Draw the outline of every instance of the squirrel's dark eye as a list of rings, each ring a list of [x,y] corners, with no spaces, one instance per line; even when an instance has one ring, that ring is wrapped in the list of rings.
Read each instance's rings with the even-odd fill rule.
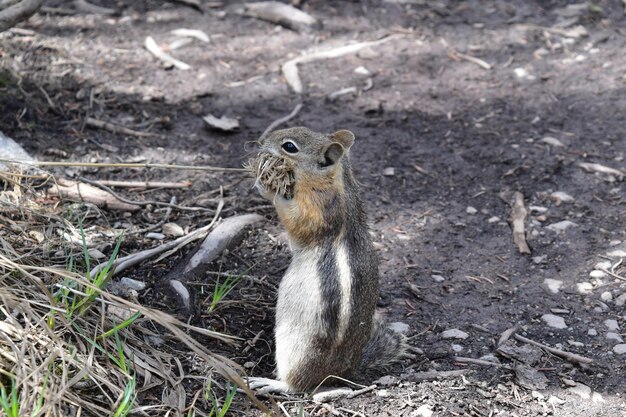
[[[284,143],[283,142],[282,147],[286,152],[294,154],[293,153],[298,153],[298,149],[295,144],[289,141],[288,141]]]

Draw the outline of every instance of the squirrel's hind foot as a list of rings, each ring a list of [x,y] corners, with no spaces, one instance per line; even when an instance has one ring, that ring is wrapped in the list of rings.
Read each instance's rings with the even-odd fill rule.
[[[289,385],[286,382],[269,378],[257,377],[248,377],[247,381],[250,388],[251,389],[256,391],[257,395],[278,394],[287,394],[291,392]]]

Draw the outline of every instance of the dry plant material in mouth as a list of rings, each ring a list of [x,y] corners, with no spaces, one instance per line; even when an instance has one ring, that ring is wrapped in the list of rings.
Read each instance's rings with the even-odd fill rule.
[[[295,179],[293,171],[293,164],[286,159],[272,154],[263,152],[258,155],[257,158],[250,161],[249,167],[256,177],[258,183],[268,190],[282,196],[287,199],[292,199],[294,194],[294,189]]]

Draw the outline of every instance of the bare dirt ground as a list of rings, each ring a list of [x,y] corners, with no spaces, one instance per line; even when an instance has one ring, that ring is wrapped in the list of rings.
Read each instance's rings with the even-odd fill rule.
[[[246,142],[255,140],[270,122],[288,113],[300,99],[304,108],[290,124],[327,132],[347,127],[358,137],[350,156],[362,187],[381,262],[381,307],[389,321],[407,323],[412,344],[425,353],[395,370],[368,394],[331,405],[338,415],[399,416],[626,416],[625,269],[618,263],[626,257],[626,205],[623,176],[586,171],[579,163],[594,163],[624,171],[626,146],[626,22],[623,2],[603,0],[575,7],[569,1],[398,1],[302,2],[301,7],[324,24],[316,30],[304,34],[236,14],[237,3],[204,7],[204,14],[179,4],[153,0],[145,2],[97,2],[118,11],[115,16],[84,15],[59,0],[21,26],[25,31],[3,33],[0,39],[0,65],[22,76],[20,89],[7,69],[0,74],[0,128],[40,160],[108,162],[141,162],[238,167],[250,156]],[[95,179],[193,181],[190,190],[162,190],[142,195],[121,191],[128,198],[167,201],[175,195],[180,205],[214,205],[215,189],[225,186],[225,216],[248,212],[262,213],[268,221],[212,266],[211,271],[244,273],[257,281],[242,280],[216,315],[205,314],[207,300],[202,290],[215,284],[211,272],[190,287],[197,289],[195,323],[249,340],[264,331],[251,349],[210,346],[260,376],[270,376],[272,368],[272,306],[276,288],[290,256],[272,207],[256,195],[244,174],[154,170],[81,170],[68,167],[57,172]],[[346,56],[299,65],[305,92],[300,97],[291,91],[280,71],[280,65],[303,52],[380,39],[390,34],[399,35],[388,41]],[[148,35],[164,46],[175,38],[169,31],[180,28],[203,29],[212,39],[208,44],[197,41],[170,53],[191,66],[190,70],[167,69],[142,47]],[[173,304],[158,282],[175,260],[139,266],[127,275],[150,283],[140,301],[167,311]],[[529,214],[525,223],[531,254],[520,254],[512,239],[510,200],[514,191],[522,192]],[[132,214],[108,211],[98,221],[123,230],[157,222],[164,213],[151,207]],[[529,346],[511,337],[498,352],[499,334],[517,325],[517,335],[594,360],[582,365]],[[126,136],[84,126],[87,116],[155,134],[149,137]],[[238,117],[241,128],[232,134],[206,129],[201,115]],[[209,222],[211,214],[173,210],[170,220],[192,230]],[[139,235],[128,235],[121,250],[128,254],[156,243]],[[462,376],[425,381],[423,371],[469,370]],[[240,395],[231,415],[256,414]],[[331,410],[309,402],[304,405],[305,415],[324,415]],[[330,99],[329,94],[353,85],[356,91]],[[298,405],[286,402],[285,411],[297,416]],[[464,363],[459,357],[482,359],[487,363]],[[139,401],[150,401],[150,391],[140,394]]]

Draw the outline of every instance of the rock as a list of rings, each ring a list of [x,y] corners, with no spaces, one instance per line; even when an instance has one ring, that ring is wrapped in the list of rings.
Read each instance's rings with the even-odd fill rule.
[[[594,270],[590,272],[589,276],[592,278],[596,279],[600,279],[604,278],[608,276],[609,275],[604,272],[599,270]]]
[[[626,303],[626,293],[624,293],[620,295],[615,299],[615,305],[620,307],[625,305]]]
[[[514,74],[519,78],[524,78],[528,76],[528,71],[525,69],[521,67],[518,67],[514,69]]]
[[[585,385],[580,383],[576,383],[576,386],[567,389],[567,392],[568,391],[579,396],[583,399],[590,399],[592,391],[591,388]]]
[[[594,403],[603,402],[604,402],[604,400],[601,394],[597,392],[593,392],[592,395],[592,400]]]
[[[580,294],[587,295],[591,294],[593,289],[593,285],[591,283],[587,282],[582,282],[584,283],[578,283],[577,286],[577,290]]]
[[[243,367],[246,369],[250,369],[256,366],[257,364],[256,362],[252,361],[248,361],[243,364]]]
[[[35,159],[29,154],[16,142],[12,139],[6,136],[0,131],[0,159],[14,160],[18,161],[31,162]],[[6,169],[6,163],[0,161],[0,170]]]
[[[536,399],[540,401],[542,401],[545,399],[544,395],[537,391],[533,390],[531,393],[532,398]]]
[[[500,217],[496,216],[492,216],[486,221],[491,224],[499,222],[501,220]]]
[[[360,66],[354,69],[354,73],[361,75],[369,75],[370,73],[370,71],[366,68],[364,66]]]
[[[432,408],[428,405],[424,404],[419,407],[413,412],[411,413],[411,417],[431,417],[433,416],[433,412]]]
[[[493,354],[486,354],[488,355],[481,356],[480,359],[486,361],[499,364],[500,362],[500,360]]]
[[[376,393],[377,396],[382,397],[389,397],[390,394],[389,394],[388,390],[384,390],[378,390]]]
[[[131,289],[137,291],[141,291],[145,289],[146,287],[146,283],[142,281],[137,280],[125,277],[122,277],[119,282],[120,284],[129,289]]]
[[[548,380],[546,376],[542,373],[533,368],[523,364],[519,364],[515,366],[515,373],[517,381],[520,385],[530,390],[545,389],[548,384]]]
[[[548,211],[549,210],[545,207],[541,206],[536,206],[532,205],[528,207],[531,213],[544,213]]]
[[[388,167],[383,170],[383,175],[386,176],[394,176],[395,174],[395,168],[393,167]]]
[[[99,250],[95,248],[92,248],[88,250],[88,255],[89,253],[90,258],[98,260],[104,259],[106,256]]]
[[[564,221],[559,222],[546,226],[546,229],[559,233],[564,231],[572,227],[578,226],[577,224],[573,222],[568,220],[564,220]]]
[[[182,227],[175,223],[165,223],[162,227],[162,231],[166,236],[175,237],[180,237],[184,235],[185,233]]]
[[[587,333],[590,336],[597,336],[598,334],[597,330],[593,328],[590,328]]]
[[[443,276],[439,275],[431,275],[431,278],[436,282],[441,282],[445,281],[445,278]]]
[[[555,201],[555,202],[557,206],[561,204],[562,203],[570,203],[574,201],[574,198],[570,195],[566,193],[561,191],[557,191],[550,194],[550,198]]]
[[[123,321],[128,320],[135,312],[127,308],[119,307],[114,305],[110,305],[107,307],[107,311],[109,314],[118,318],[120,322]]]
[[[601,261],[597,263],[596,263],[594,267],[594,269],[599,270],[605,269],[606,270],[610,269],[612,267],[612,263],[609,261]]]
[[[548,399],[548,403],[549,403],[554,406],[564,404],[566,401],[555,396],[551,395]]]
[[[541,318],[548,326],[553,328],[560,329],[565,329],[568,327],[567,326],[563,318],[559,316],[557,316],[553,314],[544,314]]]
[[[584,343],[572,340],[569,340],[567,341],[569,345],[577,347],[584,347]]]
[[[239,121],[236,119],[227,117],[223,115],[219,119],[211,114],[208,114],[202,118],[208,126],[214,129],[223,131],[228,132],[233,131],[239,128]]]
[[[544,280],[544,284],[550,292],[554,294],[558,294],[560,289],[563,285],[563,281],[554,279],[552,279],[548,278]]]
[[[389,329],[396,333],[406,334],[409,330],[409,325],[405,323],[401,322],[393,322],[388,325]]]
[[[618,344],[613,347],[613,352],[619,355],[626,354],[626,344]]]
[[[146,238],[150,239],[161,240],[165,239],[165,235],[161,233],[151,232],[145,235]]]
[[[601,294],[600,299],[605,302],[609,302],[613,300],[612,294],[610,291],[606,291]]]
[[[547,136],[541,139],[540,138],[540,142],[545,143],[552,146],[559,147],[565,147],[565,145],[558,139],[553,137]]]
[[[532,257],[533,264],[539,264],[546,263],[547,259],[547,255],[543,255],[539,256]]]
[[[449,329],[442,332],[441,335],[444,339],[450,339],[452,338],[457,339],[466,339],[469,335],[465,332],[462,331],[458,329]]]
[[[466,213],[472,215],[476,214],[478,211],[477,209],[471,206],[468,206],[466,209]]]
[[[615,251],[608,252],[606,255],[610,257],[612,257],[621,258],[626,257],[626,251],[622,250],[613,250]]]
[[[606,326],[609,331],[615,331],[619,329],[619,324],[618,326],[617,320],[613,319],[608,319],[604,321],[604,325]]]
[[[394,376],[388,375],[381,377],[373,382],[373,384],[375,384],[379,386],[389,386],[394,385],[398,382],[398,378]]]
[[[623,343],[623,341],[622,337],[618,334],[614,332],[608,332],[606,334],[606,338],[609,340],[611,340],[615,341],[619,343]]]
[[[497,352],[508,359],[513,359],[531,366],[540,362],[543,356],[543,352],[540,348],[530,345],[525,344],[519,345],[513,340],[508,340],[497,347]]]
[[[463,351],[463,346],[458,344],[453,344],[452,343],[451,348],[454,352],[458,353],[462,351]]]

